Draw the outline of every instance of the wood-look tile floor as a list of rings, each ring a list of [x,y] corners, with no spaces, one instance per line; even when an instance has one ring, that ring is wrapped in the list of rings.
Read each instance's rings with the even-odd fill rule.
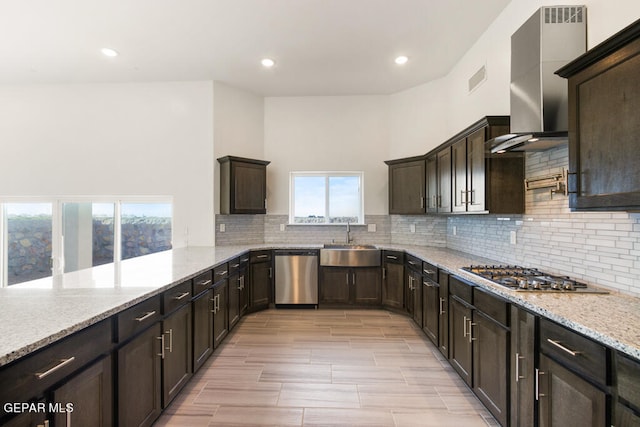
[[[499,425],[426,337],[408,317],[382,310],[273,309],[245,316],[154,425],[159,426],[386,426],[480,427]]]

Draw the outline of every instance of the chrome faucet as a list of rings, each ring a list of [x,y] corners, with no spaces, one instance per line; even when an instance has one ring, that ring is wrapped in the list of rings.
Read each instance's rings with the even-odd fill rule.
[[[346,243],[348,244],[352,242],[353,240],[350,235],[350,224],[351,223],[347,222],[346,233]]]

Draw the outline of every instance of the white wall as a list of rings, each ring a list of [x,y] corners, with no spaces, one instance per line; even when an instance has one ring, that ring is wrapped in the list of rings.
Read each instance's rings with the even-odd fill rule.
[[[192,245],[213,244],[213,87],[211,82],[190,82],[184,83],[112,84],[8,86],[0,87],[0,139],[2,146],[0,173],[0,196],[62,196],[125,195],[172,196],[174,203],[174,247],[184,246],[186,240],[185,229],[189,230],[188,243]]]
[[[387,213],[387,168],[383,161],[388,159],[389,129],[389,96],[337,96],[333,97],[275,97],[265,98],[265,158],[273,162],[268,167],[268,214],[288,214],[289,204],[289,171],[364,171],[365,214],[371,215]]]
[[[230,86],[218,81],[214,81],[214,159],[229,155],[266,160],[264,153],[264,98],[242,89]],[[219,212],[219,162],[215,161],[215,213]]]
[[[426,138],[428,134],[443,135],[442,142],[486,115],[509,115],[510,47],[510,37],[540,6],[547,5],[583,4],[587,6],[587,47],[591,48],[630,24],[640,17],[640,0],[567,0],[559,2],[548,0],[512,0],[486,31],[446,77],[434,82],[414,88],[392,97],[391,111],[392,123],[391,136],[401,135],[403,139],[392,144],[403,148],[401,156],[422,154],[425,150],[418,144],[413,152],[404,148],[410,142]],[[488,78],[472,92],[468,93],[468,79],[484,64]],[[415,99],[421,100],[416,108],[432,114],[407,114],[406,111],[416,110]]]

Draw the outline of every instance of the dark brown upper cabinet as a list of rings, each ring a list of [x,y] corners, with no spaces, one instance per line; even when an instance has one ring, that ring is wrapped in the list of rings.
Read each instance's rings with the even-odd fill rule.
[[[403,159],[384,161],[389,167],[389,214],[421,214],[425,213],[426,205],[426,183],[425,179],[426,161],[424,156],[420,156]]]
[[[266,161],[230,156],[226,156],[218,159],[220,166],[220,214],[266,214],[266,167],[270,162]]]
[[[640,19],[556,72],[568,80],[569,117],[569,205],[572,210],[584,211],[593,210],[638,210],[640,206],[640,151],[637,146],[640,129]]]
[[[509,132],[509,117],[503,116],[487,116],[469,127],[449,140],[446,144],[451,146],[451,211],[455,213],[484,213],[511,214],[524,212],[524,157],[522,153],[509,153],[493,155],[487,150],[485,144],[488,140]]]

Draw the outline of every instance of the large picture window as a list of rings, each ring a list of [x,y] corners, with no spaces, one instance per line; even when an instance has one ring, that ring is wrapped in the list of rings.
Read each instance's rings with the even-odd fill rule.
[[[291,172],[290,177],[290,224],[364,224],[363,179],[363,172]]]
[[[170,198],[159,198],[151,197],[147,199],[137,197],[132,199],[102,200],[92,200],[88,197],[71,200],[59,199],[27,201],[0,200],[0,286],[8,286],[28,281],[80,270],[166,250],[172,249],[172,204]]]

